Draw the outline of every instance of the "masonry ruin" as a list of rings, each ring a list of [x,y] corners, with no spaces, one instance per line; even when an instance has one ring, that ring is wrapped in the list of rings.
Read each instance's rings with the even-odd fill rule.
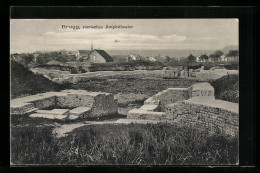
[[[147,99],[142,107],[133,109],[128,112],[127,118],[134,119],[162,120],[168,120],[180,125],[186,124],[190,124],[198,128],[205,128],[211,133],[220,133],[233,136],[238,134],[239,128],[238,104],[221,100],[216,100],[214,96],[214,88],[207,82],[195,84],[190,87],[186,88],[169,88]]]
[[[83,90],[64,90],[60,92],[48,92],[44,93],[11,100],[10,107],[11,105],[11,115],[29,115],[29,117],[37,117],[53,119],[66,119],[89,118],[96,118],[113,114],[116,114],[118,109],[117,101],[112,94],[103,92],[90,92]]]
[[[238,103],[234,103],[215,99],[214,94],[214,88],[207,82],[195,84],[187,88],[168,88],[145,100],[144,105],[139,108],[132,109],[127,114],[127,119],[158,120],[168,120],[175,124],[181,125],[186,124],[190,124],[198,128],[206,129],[211,133],[221,133],[234,136],[238,134],[239,128]],[[103,92],[90,92],[83,90],[64,90],[60,92],[48,92],[11,100],[11,115],[29,115],[29,117],[37,117],[53,119],[61,119],[96,118],[105,116],[118,114],[118,106],[117,101],[112,94]]]

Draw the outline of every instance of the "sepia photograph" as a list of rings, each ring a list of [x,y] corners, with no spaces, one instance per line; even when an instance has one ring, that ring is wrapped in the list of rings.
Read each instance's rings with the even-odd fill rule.
[[[14,167],[30,165],[40,166],[51,165],[190,165],[239,165],[239,18],[195,18],[177,19],[171,18],[147,19],[10,19],[10,24],[10,165]]]

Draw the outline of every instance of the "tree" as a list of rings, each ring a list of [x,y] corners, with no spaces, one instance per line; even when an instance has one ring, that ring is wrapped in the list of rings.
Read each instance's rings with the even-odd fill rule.
[[[36,65],[42,65],[47,63],[48,61],[48,59],[41,55],[42,56],[38,56],[36,59]]]
[[[29,63],[30,64],[33,60],[34,58],[32,54],[28,53],[29,54],[21,54],[20,56],[22,57],[21,62],[18,63],[20,63],[24,66],[27,67]]]
[[[209,57],[210,57],[212,61],[218,61],[218,60],[224,53],[220,50],[215,51],[214,53],[209,55]]]
[[[64,55],[60,54],[54,59],[57,61],[63,62],[67,62],[68,60],[68,55]]]
[[[202,61],[206,61],[210,58],[205,54],[204,54],[200,56],[200,58]]]
[[[196,61],[196,57],[191,54],[187,57],[187,59],[188,63],[192,63]]]
[[[230,50],[227,54],[226,56],[229,57],[238,57],[239,55],[239,54],[238,50]]]
[[[165,56],[165,61],[166,63],[170,62],[170,57],[169,56]]]
[[[219,58],[221,56],[224,54],[221,50],[218,50],[214,52],[215,57]]]

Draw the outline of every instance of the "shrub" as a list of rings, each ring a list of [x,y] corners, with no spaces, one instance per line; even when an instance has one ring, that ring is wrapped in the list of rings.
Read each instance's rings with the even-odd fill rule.
[[[232,102],[238,103],[239,101],[239,77],[237,74],[233,74],[231,75],[227,75],[220,78],[211,82],[211,85],[214,87],[215,91],[215,95],[216,99],[220,99]]]

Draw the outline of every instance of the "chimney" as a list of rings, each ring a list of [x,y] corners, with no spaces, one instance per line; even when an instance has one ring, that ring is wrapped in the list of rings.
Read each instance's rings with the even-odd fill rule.
[[[93,43],[91,41],[91,50],[93,50]]]

